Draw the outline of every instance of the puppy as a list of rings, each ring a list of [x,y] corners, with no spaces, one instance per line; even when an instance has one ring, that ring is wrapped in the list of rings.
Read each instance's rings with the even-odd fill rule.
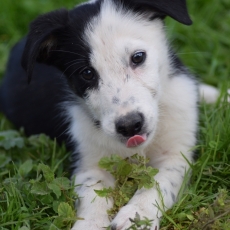
[[[192,23],[187,11],[186,0],[116,0],[95,0],[80,5],[69,11],[64,9],[44,14],[31,23],[29,35],[16,45],[12,50],[0,93],[0,108],[17,127],[24,127],[26,134],[45,133],[60,142],[65,141],[72,150],[73,154],[73,165],[76,185],[80,185],[76,189],[81,201],[77,204],[78,216],[85,219],[76,221],[73,230],[98,230],[110,225],[113,230],[125,230],[131,226],[130,218],[134,218],[137,212],[141,218],[146,217],[152,220],[152,230],[159,229],[159,222],[163,211],[169,209],[176,201],[185,174],[189,169],[189,162],[193,162],[193,154],[192,149],[196,142],[198,111],[197,107],[198,97],[198,85],[196,81],[169,46],[166,36],[163,19],[168,16],[188,26]],[[155,177],[156,186],[151,189],[139,189],[129,202],[118,213],[111,223],[106,211],[112,207],[113,200],[98,197],[92,202],[96,195],[94,190],[114,185],[114,179],[109,174],[98,167],[98,162],[102,157],[117,154],[125,158],[138,153],[150,159],[149,165],[160,170]],[[218,96],[211,93],[206,99]]]

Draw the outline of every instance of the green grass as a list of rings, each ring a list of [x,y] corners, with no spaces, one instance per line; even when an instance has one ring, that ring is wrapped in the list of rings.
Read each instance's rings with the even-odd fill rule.
[[[73,200],[77,197],[73,192],[73,187],[68,179],[68,171],[67,164],[69,155],[64,146],[57,146],[55,142],[43,135],[30,137],[25,137],[22,131],[15,131],[12,125],[1,114],[0,129],[0,230],[7,229],[15,230],[40,229],[69,229],[71,224],[75,220],[73,208]],[[200,104],[200,131],[198,137],[197,151],[198,159],[192,167],[193,173],[189,185],[185,184],[181,199],[171,210],[167,211],[162,221],[162,229],[189,229],[193,230],[206,229],[217,229],[230,230],[230,130],[230,107],[228,103],[219,101],[214,105]],[[229,59],[230,47],[230,0],[211,0],[207,1],[203,0],[197,1],[188,0],[189,10],[194,23],[190,28],[167,18],[167,31],[174,47],[185,64],[203,81],[219,87],[224,93],[230,85],[230,63]],[[80,1],[70,0],[40,0],[34,1],[22,0],[18,1],[6,0],[1,2],[0,13],[0,77],[3,76],[10,49],[17,41],[27,33],[28,23],[39,14],[62,7],[71,8]],[[227,94],[223,93],[222,98],[226,98]]]

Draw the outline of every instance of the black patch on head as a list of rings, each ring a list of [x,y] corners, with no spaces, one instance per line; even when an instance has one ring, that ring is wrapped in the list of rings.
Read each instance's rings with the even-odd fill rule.
[[[172,0],[122,0],[116,1],[118,0],[113,0],[115,4],[122,4],[128,10],[133,10],[134,12],[142,14],[147,12],[152,13],[153,13],[152,16],[148,19],[152,20],[156,18],[162,18],[162,19],[167,16],[169,16],[174,19],[183,24],[187,25],[191,25],[193,23],[192,22],[189,16],[186,3],[186,0],[173,0],[173,3]]]
[[[45,14],[37,18],[31,25],[22,59],[22,64],[28,75],[29,81],[33,74],[33,68],[36,61],[57,67],[67,78],[69,84],[72,89],[78,96],[83,97],[85,96],[88,90],[98,88],[99,77],[96,71],[91,67],[90,58],[91,51],[88,44],[84,40],[83,34],[87,26],[94,16],[95,17],[100,11],[100,1],[93,3],[80,5],[72,10],[68,11],[64,9]],[[83,78],[81,73],[86,68],[90,68],[95,72],[95,77],[90,80]]]

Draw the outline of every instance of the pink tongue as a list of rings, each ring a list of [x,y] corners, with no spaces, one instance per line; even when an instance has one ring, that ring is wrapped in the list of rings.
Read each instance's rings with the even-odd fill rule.
[[[128,148],[133,147],[139,146],[141,144],[146,141],[147,137],[146,139],[146,135],[141,135],[143,136],[137,135],[134,136],[128,139],[127,143],[126,144],[126,145]]]

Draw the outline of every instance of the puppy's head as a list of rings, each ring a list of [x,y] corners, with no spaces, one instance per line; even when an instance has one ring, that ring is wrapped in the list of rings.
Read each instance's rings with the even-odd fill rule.
[[[162,89],[170,72],[170,61],[167,42],[165,36],[162,19],[167,15],[184,24],[192,24],[187,12],[185,0],[176,0],[172,2],[168,0],[107,0],[101,1],[100,0],[81,5],[70,11],[60,10],[41,16],[32,23],[26,46],[22,58],[22,65],[27,70],[29,81],[32,75],[34,63],[38,61],[55,66],[60,69],[67,78],[70,87],[77,97],[81,99],[87,114],[93,123],[97,123],[98,127],[102,132],[123,145],[130,147],[138,146],[151,140],[156,129],[158,118],[158,104]]]

